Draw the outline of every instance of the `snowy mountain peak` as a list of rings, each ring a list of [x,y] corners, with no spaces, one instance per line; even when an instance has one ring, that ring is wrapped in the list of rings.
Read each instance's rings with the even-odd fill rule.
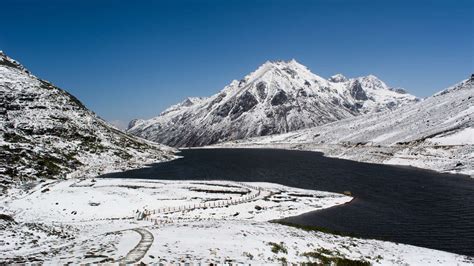
[[[200,102],[206,98],[204,97],[188,97],[180,104],[183,106],[190,106]]]
[[[363,77],[357,78],[357,80],[367,87],[375,90],[380,89],[389,89],[389,88],[384,82],[374,75],[370,74],[370,75]]]
[[[336,74],[330,77],[329,80],[330,81],[334,83],[345,82],[348,80],[345,76],[339,73],[340,74]]]
[[[292,59],[288,61],[283,60],[271,61],[267,61],[263,64],[255,71],[250,74],[261,71],[278,70],[291,69],[297,71],[302,71],[306,72],[310,70],[305,66],[301,64],[294,59]]]
[[[142,119],[134,119],[130,121],[127,127],[127,129],[129,129],[135,126],[136,124],[141,123],[145,120]]]
[[[286,91],[290,89],[300,87],[299,85],[305,84],[306,87],[316,83],[324,84],[328,82],[321,77],[314,74],[305,66],[299,63],[294,59],[287,61],[280,60],[278,61],[267,61],[259,67],[253,72],[244,77],[244,79],[240,80],[238,84],[238,88],[245,88],[250,85],[262,82],[261,84],[273,84],[283,90]],[[288,86],[288,83],[299,83],[292,86]],[[232,87],[232,82],[227,88]],[[281,84],[286,83],[286,86]]]
[[[24,72],[29,73],[29,71],[23,66],[20,63],[9,57],[2,51],[0,51],[0,66],[2,66],[17,69]]]
[[[177,104],[173,105],[166,109],[161,113],[161,115],[178,110],[181,108],[184,108],[192,106],[206,99],[205,97],[187,97],[185,100]]]
[[[364,113],[376,112],[393,108],[416,101],[416,97],[408,94],[400,94],[390,90],[388,86],[374,76],[362,77],[337,83],[329,81],[313,73],[307,68],[293,59],[289,61],[268,61],[239,81],[233,81],[218,93],[208,98],[191,98],[170,107],[155,118],[134,123],[128,132],[157,142],[175,146],[201,146],[227,140],[281,133],[323,124]]]
[[[289,64],[302,65],[296,61],[296,59],[292,58],[294,59],[288,60],[269,60],[265,61],[265,63],[261,66],[266,65],[273,65],[277,66],[282,65],[291,65]]]

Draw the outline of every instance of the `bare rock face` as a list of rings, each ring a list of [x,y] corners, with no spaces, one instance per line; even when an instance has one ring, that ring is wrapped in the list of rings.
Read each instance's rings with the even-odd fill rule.
[[[132,120],[128,123],[127,130],[134,127],[135,125],[144,121],[145,120],[139,119],[134,119]]]
[[[7,183],[20,179],[24,180],[38,178],[63,178],[75,171],[83,169],[83,173],[89,171],[93,174],[98,174],[114,167],[124,167],[135,160],[143,160],[147,158],[165,159],[172,157],[172,149],[148,142],[122,132],[109,125],[86,108],[76,97],[46,81],[33,76],[19,63],[8,57],[4,53],[0,53],[0,183]]]
[[[217,142],[286,132],[320,125],[361,114],[381,111],[416,102],[417,98],[409,94],[394,91],[375,76],[371,76],[349,79],[339,74],[332,77],[328,80],[314,74],[308,69],[294,60],[286,61],[267,62],[256,70],[239,81],[234,80],[220,92],[208,98],[188,98],[183,102],[169,108],[156,117],[149,120],[135,120],[127,131],[133,134],[157,142],[177,147],[186,146],[200,146],[212,144]]]
[[[357,100],[362,101],[368,100],[368,99],[367,95],[362,87],[362,86],[358,80],[355,80],[353,84],[352,84],[350,88],[350,92],[352,97]]]

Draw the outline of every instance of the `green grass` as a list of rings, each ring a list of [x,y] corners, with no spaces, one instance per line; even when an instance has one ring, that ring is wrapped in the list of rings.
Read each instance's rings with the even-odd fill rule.
[[[42,157],[37,159],[38,170],[39,170],[42,177],[49,178],[54,178],[58,177],[61,173],[61,167],[58,165],[61,165],[61,161],[59,159],[52,157]]]
[[[382,237],[372,237],[368,238],[363,236],[347,232],[344,232],[330,229],[325,227],[301,225],[283,221],[279,220],[270,221],[273,223],[279,224],[296,228],[307,231],[315,231],[330,234],[347,237],[361,238],[366,239],[372,239],[384,241],[392,241],[393,243],[393,239]]]
[[[15,133],[7,132],[6,133],[5,131],[4,136],[5,141],[12,143],[25,143],[29,142],[29,140],[22,136]]]
[[[302,253],[301,255],[307,257],[311,258],[316,259],[321,262],[313,265],[325,265],[348,266],[365,266],[372,265],[368,262],[363,260],[353,260],[343,257],[337,250],[333,251],[323,248],[319,248],[314,251]],[[341,232],[322,227],[316,226],[307,226],[301,225],[280,221],[273,221],[271,222],[300,229],[307,231],[316,231],[331,234],[342,236],[354,237],[354,235]],[[307,264],[312,266],[312,263]]]
[[[12,216],[5,214],[0,213],[0,220],[3,220],[9,222],[15,222],[15,221]]]
[[[81,148],[92,153],[99,153],[104,151],[108,149],[107,148],[101,144],[101,140],[93,136],[84,136],[76,133],[74,137],[82,142],[81,143]]]
[[[121,158],[125,160],[129,160],[133,158],[133,156],[129,154],[129,153],[124,150],[119,150],[121,151],[114,151],[114,155]]]
[[[322,265],[327,265],[346,266],[371,266],[370,262],[365,261],[361,260],[353,260],[342,257],[329,256],[326,254],[321,254],[321,253],[317,251],[315,252],[308,252],[302,253],[302,256],[304,256],[319,260],[320,261]]]
[[[288,252],[286,247],[285,247],[283,242],[278,243],[272,242],[267,243],[271,246],[271,250],[272,252],[277,254],[281,252],[282,253],[287,254]]]

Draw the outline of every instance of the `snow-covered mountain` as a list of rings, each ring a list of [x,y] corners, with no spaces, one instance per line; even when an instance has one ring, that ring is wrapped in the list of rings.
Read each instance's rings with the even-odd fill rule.
[[[164,146],[155,144],[124,133],[109,125],[90,111],[74,96],[46,81],[38,78],[29,73],[22,65],[0,52],[0,183],[7,184],[14,179],[25,180],[35,178],[60,178],[72,173],[79,175],[88,174],[95,175],[103,172],[122,169],[154,160],[164,160],[172,157],[172,149]]]
[[[211,144],[222,141],[282,133],[324,124],[360,114],[390,110],[403,105],[416,102],[417,98],[399,89],[392,89],[376,77],[371,75],[366,77],[348,79],[340,74],[334,76],[327,80],[313,73],[308,69],[294,60],[286,61],[267,62],[240,81],[234,80],[220,92],[208,98],[190,98],[167,109],[158,116],[149,120],[134,120],[130,123],[128,132],[147,139],[172,146],[199,146]]]
[[[474,175],[474,74],[468,79],[463,81],[415,104],[403,106],[397,109],[378,113],[373,113],[346,119],[325,125],[284,134],[226,143],[222,146],[257,146],[280,147],[322,151],[331,156],[370,162],[411,165],[435,170],[464,173]]]

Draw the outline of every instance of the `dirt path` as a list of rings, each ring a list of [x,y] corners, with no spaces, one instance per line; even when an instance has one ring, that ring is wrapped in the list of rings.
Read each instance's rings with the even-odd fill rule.
[[[154,239],[153,235],[147,230],[143,228],[136,228],[134,229],[130,229],[141,235],[141,239],[137,245],[131,250],[127,253],[126,257],[119,261],[120,264],[129,264],[138,263],[146,254],[149,249],[153,243]]]

